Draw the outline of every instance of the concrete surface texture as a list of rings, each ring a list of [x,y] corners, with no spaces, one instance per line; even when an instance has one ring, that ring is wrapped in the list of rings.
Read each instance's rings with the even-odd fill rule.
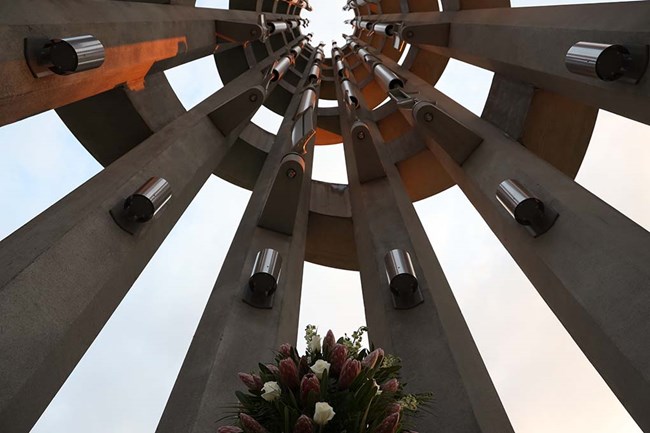
[[[230,10],[201,9],[191,1],[28,0],[0,4],[0,126],[52,109],[105,169],[0,243],[0,432],[29,432],[211,173],[253,192],[156,431],[163,433],[205,433],[214,431],[214,413],[231,402],[237,371],[264,358],[268,347],[296,340],[304,261],[360,272],[370,340],[404,359],[404,375],[420,392],[435,386],[441,394],[439,412],[417,419],[418,431],[505,432],[514,431],[412,203],[458,185],[643,431],[650,431],[650,234],[573,180],[585,155],[599,108],[650,124],[650,73],[630,81],[626,75],[646,68],[650,33],[649,2],[512,9],[504,0],[443,0],[441,12],[437,2],[386,0],[354,8],[356,29],[339,48],[347,78],[344,82],[328,52],[321,63],[321,81],[312,84],[320,101],[336,101],[337,106],[314,109],[315,131],[297,152],[295,133],[306,119],[296,112],[320,47],[299,27],[268,36],[259,20],[299,20],[302,9],[283,0],[230,0]],[[25,40],[56,40],[90,34],[104,45],[104,63],[94,70],[34,78],[25,59]],[[482,116],[478,117],[434,88],[451,57],[496,72]],[[187,112],[181,105],[163,71],[213,53],[224,87]],[[560,216],[548,232],[535,237],[506,210],[495,195],[500,182],[514,178]],[[566,50],[579,41],[616,45],[623,50],[623,78],[611,82],[571,72],[564,65]],[[137,188],[154,175],[169,181],[173,196],[150,222],[134,222],[135,234],[124,231],[111,216]],[[405,308],[390,290],[383,256],[395,247],[410,253],[418,283],[418,302]],[[258,251],[272,247],[283,259],[276,292],[262,296],[265,309],[241,301],[250,295],[249,278]],[[349,183],[340,185],[311,180],[314,146],[343,143]],[[265,131],[250,121],[262,104],[285,119],[276,135]],[[286,54],[292,57],[289,68],[272,81],[272,72]],[[300,158],[299,173],[289,173],[283,160]],[[398,29],[389,35],[372,28],[374,24],[391,23]],[[408,42],[409,54],[399,61]]]

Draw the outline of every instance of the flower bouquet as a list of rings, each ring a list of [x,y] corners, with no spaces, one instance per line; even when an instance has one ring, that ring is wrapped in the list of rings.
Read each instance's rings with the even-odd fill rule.
[[[366,328],[362,327],[350,337],[346,335],[337,341],[330,330],[322,341],[313,325],[308,325],[305,337],[308,344],[306,354],[301,356],[294,347],[288,344],[281,345],[272,364],[259,364],[259,371],[254,373],[239,373],[239,377],[249,392],[236,391],[236,396],[239,401],[235,417],[237,425],[219,427],[217,433],[388,433],[407,432],[409,418],[415,415],[422,404],[430,398],[430,394],[406,394],[399,380],[400,361],[397,357],[385,354],[381,348],[370,351],[361,348],[361,340]]]

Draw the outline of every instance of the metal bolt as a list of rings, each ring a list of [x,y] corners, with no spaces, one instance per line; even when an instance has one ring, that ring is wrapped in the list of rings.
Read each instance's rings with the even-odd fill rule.
[[[357,135],[357,138],[360,139],[364,139],[365,137],[365,132],[363,131],[359,131]]]
[[[433,114],[429,112],[426,112],[424,116],[424,120],[427,122],[431,122],[433,119]]]
[[[249,101],[252,102],[256,102],[258,98],[257,94],[251,94],[249,97]]]
[[[408,38],[412,38],[414,36],[414,32],[412,31],[408,31],[407,30],[406,35]]]
[[[286,171],[286,176],[291,179],[295,178],[297,175],[297,173],[295,169],[291,168]]]

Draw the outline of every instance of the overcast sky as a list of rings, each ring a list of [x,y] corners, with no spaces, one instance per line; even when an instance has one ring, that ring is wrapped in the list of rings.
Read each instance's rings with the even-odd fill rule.
[[[154,431],[208,296],[251,193],[213,176],[194,200],[36,426],[33,433],[145,433]],[[523,433],[629,433],[640,431],[458,188],[454,187],[415,205],[516,430]],[[0,213],[0,240],[101,170],[99,166],[52,111],[0,128],[0,198],[3,207],[12,211]],[[650,183],[650,127],[601,111],[587,155],[576,180],[645,228],[650,230],[650,202],[646,188]],[[300,321],[300,328],[314,322],[324,332],[330,327],[338,334],[350,332],[365,322],[358,274],[306,263]],[[490,86],[492,73],[452,60],[436,87],[480,115]],[[222,86],[212,56],[166,72],[182,103],[189,109]],[[341,22],[348,17],[341,12],[344,1],[312,0],[314,12],[308,15],[315,42],[336,39],[343,43],[340,34],[351,30]],[[315,154],[314,179],[347,183],[342,145],[318,147]],[[262,108],[253,121],[273,133],[278,130],[280,117]],[[200,6],[225,7],[224,0],[202,0]],[[539,5],[542,1],[518,1],[514,6]]]

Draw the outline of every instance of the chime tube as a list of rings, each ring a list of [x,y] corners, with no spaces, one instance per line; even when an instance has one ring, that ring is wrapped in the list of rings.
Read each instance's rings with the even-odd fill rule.
[[[296,112],[296,118],[310,108],[316,108],[317,99],[317,95],[315,89],[309,88],[303,92],[303,93]]]
[[[400,87],[404,86],[402,79],[396,75],[396,74],[381,63],[376,63],[373,69],[373,73],[375,77],[379,83],[386,91],[394,89]]]
[[[249,281],[249,287],[252,291],[263,294],[268,296],[276,290],[281,270],[282,259],[278,251],[270,248],[266,248],[258,252]]]
[[[49,39],[30,38],[26,39],[25,54],[28,66],[35,77],[40,78],[53,74],[66,75],[98,68],[103,65],[105,58],[105,50],[103,44],[93,36],[89,35],[80,36],[48,40]]]
[[[320,82],[321,74],[321,70],[319,65],[318,64],[314,64],[310,69],[308,77],[308,81],[313,84],[316,84],[319,80]]]
[[[391,291],[397,295],[404,294],[415,291],[418,287],[418,282],[413,265],[411,260],[410,255],[407,251],[399,249],[392,249],[385,256],[386,272]]]
[[[290,52],[293,53],[294,57],[296,58],[301,54],[302,50],[302,46],[299,44],[291,48]]]
[[[393,36],[395,32],[395,25],[391,23],[375,23],[373,26],[373,30],[378,33],[381,33],[387,36]]]
[[[348,72],[343,63],[340,59],[335,62],[335,69],[337,73],[340,78],[348,78]]]
[[[361,60],[371,66],[374,64],[379,62],[379,60],[375,57],[367,50],[363,48],[360,48],[357,52],[357,54]]]
[[[272,35],[276,34],[281,33],[288,30],[290,25],[289,23],[282,21],[270,21],[272,22],[267,22],[267,26],[269,30],[269,34]]]
[[[359,100],[357,96],[356,97],[356,92],[354,88],[348,79],[344,79],[341,83],[341,86],[345,96],[347,103],[355,108],[359,108]]]
[[[565,58],[565,64],[567,69],[571,72],[576,74],[588,76],[600,79],[604,81],[612,81],[616,80],[624,75],[626,68],[631,62],[631,57],[627,49],[620,45],[616,45],[587,42],[578,42],[569,49]]]
[[[140,222],[145,222],[151,220],[165,205],[172,198],[172,192],[170,184],[165,179],[158,177],[152,177],[130,196],[126,200],[124,204],[124,210],[130,219]]]
[[[293,61],[290,56],[283,56],[274,66],[272,72],[272,77],[271,81],[275,82],[276,81],[280,80],[289,69]]]

